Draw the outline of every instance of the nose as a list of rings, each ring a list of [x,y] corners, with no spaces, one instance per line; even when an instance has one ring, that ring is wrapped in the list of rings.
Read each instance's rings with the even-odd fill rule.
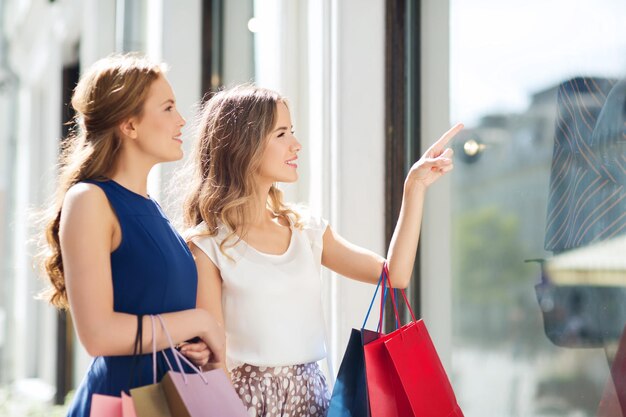
[[[180,121],[179,119],[179,124],[182,128],[186,123],[186,121],[185,119],[180,113],[180,112],[177,111]]]
[[[294,141],[290,147],[290,150],[293,152],[299,152],[302,148],[302,147],[301,143],[297,140],[295,136],[293,136]]]

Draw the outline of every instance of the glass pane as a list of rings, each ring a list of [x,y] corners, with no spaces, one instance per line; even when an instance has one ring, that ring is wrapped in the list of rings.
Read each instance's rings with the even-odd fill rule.
[[[453,379],[457,396],[467,416],[622,416],[618,392],[626,392],[626,377],[611,379],[611,367],[626,369],[626,339],[620,344],[626,317],[626,116],[626,33],[622,27],[626,14],[626,2],[614,0],[581,3],[563,0],[516,2],[451,0],[451,121],[463,121],[467,127],[455,145],[458,158],[453,179]]]
[[[229,0],[222,2],[222,31],[222,40],[223,46],[222,51],[223,64],[222,85],[231,86],[236,84],[254,81],[255,73],[254,51],[255,47],[254,42],[255,33],[259,28],[254,24],[259,22],[254,18],[254,4],[253,0]]]

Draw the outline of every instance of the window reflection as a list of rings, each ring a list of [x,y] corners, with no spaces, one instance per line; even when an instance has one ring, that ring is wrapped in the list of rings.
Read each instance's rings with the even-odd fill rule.
[[[451,1],[451,120],[471,121],[455,146],[459,161],[453,180],[453,377],[459,401],[467,415],[494,416],[626,416],[626,365],[626,188],[626,66],[622,57],[626,55],[626,36],[617,28],[626,11],[623,3],[605,0],[577,12],[568,2],[526,3],[521,11],[495,1],[481,0],[480,4]],[[550,47],[569,37],[578,49]],[[603,21],[600,33],[588,24]],[[533,30],[519,31],[522,26]]]

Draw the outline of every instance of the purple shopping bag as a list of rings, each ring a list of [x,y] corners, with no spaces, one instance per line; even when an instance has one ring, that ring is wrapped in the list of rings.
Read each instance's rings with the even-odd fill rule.
[[[203,372],[199,370],[185,357],[173,347],[172,340],[161,316],[157,315],[163,329],[169,341],[178,369],[182,371],[181,359],[194,369],[195,373],[189,374],[174,371],[166,355],[164,355],[170,369],[160,383],[173,416],[182,417],[248,417],[248,413],[225,373],[220,369]],[[153,365],[156,372],[156,358],[153,344]]]

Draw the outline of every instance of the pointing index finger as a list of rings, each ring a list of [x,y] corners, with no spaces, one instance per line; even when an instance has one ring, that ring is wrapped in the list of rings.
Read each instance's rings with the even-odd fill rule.
[[[447,145],[452,138],[456,136],[457,133],[461,131],[465,126],[461,123],[457,123],[451,128],[447,131],[433,144],[433,148],[437,149],[441,149],[447,146]]]

